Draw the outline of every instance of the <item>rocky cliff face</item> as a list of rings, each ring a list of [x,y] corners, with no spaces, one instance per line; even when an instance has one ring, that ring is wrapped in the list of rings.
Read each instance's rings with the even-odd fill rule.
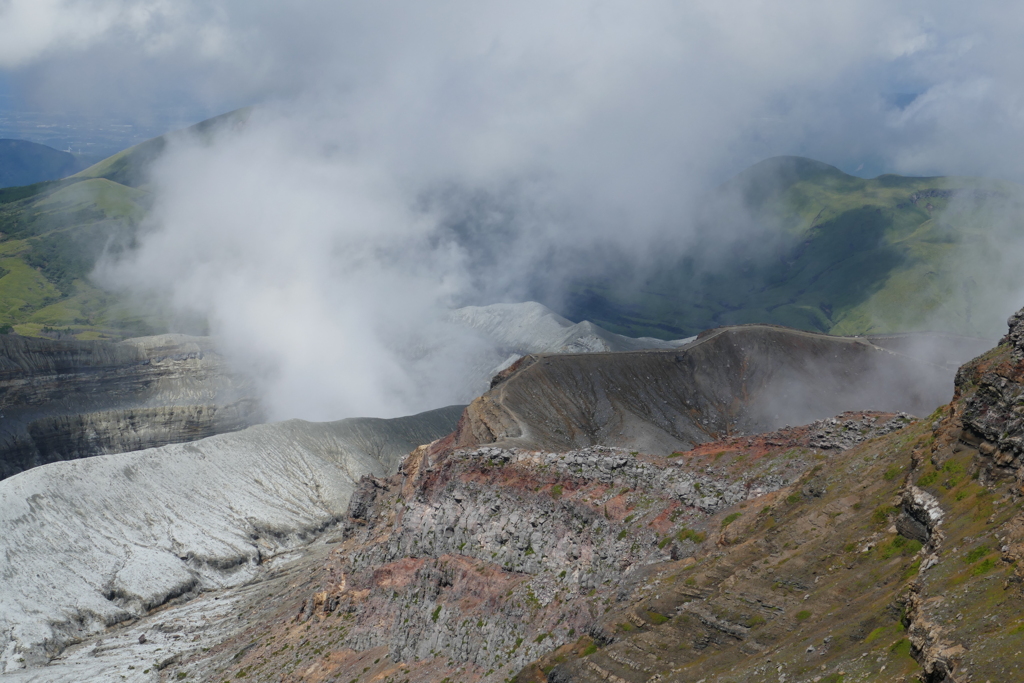
[[[248,629],[205,653],[177,662],[172,672],[211,681],[245,677],[274,681],[525,681],[704,682],[996,681],[1024,679],[1024,579],[1024,521],[1013,418],[1024,361],[1011,336],[1001,347],[967,365],[959,374],[955,401],[923,420],[880,414],[853,414],[756,436],[736,436],[665,457],[603,446],[567,450],[527,449],[492,443],[463,448],[455,436],[414,452],[392,479],[366,478],[352,497],[345,539],[327,556],[303,566],[302,575],[269,604],[248,609]],[[515,426],[538,428],[516,413]],[[472,408],[459,425],[464,436]]]
[[[849,410],[871,409],[925,414],[952,396],[951,371],[933,363],[878,347],[863,339],[839,338],[768,326],[748,326],[715,330],[679,350],[606,354],[527,356],[496,377],[489,392],[471,403],[455,440],[460,448],[486,444],[533,449],[563,450],[600,444],[664,454],[735,434],[758,433],[791,424],[801,424]]]
[[[135,450],[192,440],[240,429],[263,419],[251,382],[230,372],[208,339],[169,335],[129,340],[123,343],[59,341],[0,335],[0,479],[44,463]]]
[[[1024,487],[1024,359],[1024,310],[1009,318],[1009,331],[999,347],[963,367],[957,375],[957,393],[964,398],[959,414],[963,428],[959,436],[963,447],[977,450],[987,466],[985,474],[998,478],[1010,477]]]
[[[613,674],[625,680],[647,680],[665,666],[648,662],[674,660],[677,665],[709,653],[708,646],[741,640],[751,652],[765,650],[751,624],[752,617],[723,616],[722,606],[704,601],[712,593],[703,584],[725,581],[758,551],[749,547],[713,571],[704,558],[718,557],[766,519],[774,504],[794,518],[827,494],[832,476],[827,471],[844,459],[840,432],[853,431],[855,443],[903,429],[909,420],[892,415],[858,414],[808,427],[717,443],[677,458],[662,458],[602,447],[557,453],[488,448],[449,451],[421,448],[409,458],[396,478],[364,480],[351,499],[348,538],[324,562],[305,594],[293,593],[237,640],[181,669],[208,681],[240,674],[264,680],[347,680],[368,663],[358,653],[378,653],[367,680],[504,681],[578,656],[587,655],[584,665],[554,667],[561,679],[586,681]],[[650,644],[656,655],[615,648],[623,640],[670,621],[685,604],[696,648],[680,653],[677,641],[667,653]],[[857,500],[848,497],[800,528],[823,540],[847,521]],[[768,614],[798,601],[766,592]],[[779,538],[777,563],[785,565],[787,543]],[[255,644],[234,660],[241,642]],[[306,653],[332,652],[324,661]]]
[[[714,414],[725,424],[794,396],[778,368],[833,383],[829,389],[799,393],[823,401],[843,386],[869,387],[885,351],[855,339],[840,349],[810,334],[792,339],[782,332],[745,337],[720,334],[688,361],[689,375],[704,392],[692,393],[658,353],[574,357],[540,358],[509,371],[494,388],[522,386],[467,408],[455,433],[414,451],[397,470],[357,467],[334,438],[293,425],[284,437],[228,459],[238,471],[220,480],[206,470],[224,457],[201,452],[183,466],[195,480],[172,490],[191,506],[209,494],[228,543],[220,555],[208,551],[208,535],[179,533],[155,513],[169,503],[144,489],[158,504],[113,500],[117,511],[68,529],[50,523],[57,510],[97,510],[97,502],[60,481],[11,496],[9,526],[20,534],[9,546],[26,553],[32,538],[53,536],[30,563],[17,557],[3,570],[30,588],[17,588],[19,617],[0,627],[11,635],[5,660],[11,680],[203,680],[432,682],[533,681],[850,683],[854,681],[1008,681],[1022,678],[1024,643],[1024,509],[1014,463],[999,465],[994,454],[1015,443],[982,429],[986,423],[1008,425],[1022,363],[1009,342],[962,369],[954,401],[921,421],[893,413],[848,413],[800,427],[721,438],[713,424],[695,447],[667,454],[621,444],[595,444],[593,405],[630,413],[641,426],[661,420],[666,402],[694,425]],[[98,635],[56,629],[70,646],[41,668],[16,671],[19,656],[39,664],[60,650],[26,637],[49,623],[98,625],[93,616],[40,620],[34,614],[60,615],[68,594],[47,593],[46,557],[66,557],[67,567],[80,567],[89,547],[109,548],[112,538],[129,550],[97,553],[105,568],[82,593],[128,619]],[[151,547],[163,548],[197,583],[177,598],[159,597],[169,570],[142,574],[133,563]],[[209,557],[244,558],[246,588],[224,578],[219,585],[199,571]],[[138,456],[127,455],[48,465],[0,484],[34,481],[32,475]],[[892,364],[879,379],[888,390],[913,380],[912,366]],[[123,492],[137,473],[110,469],[103,476]],[[59,542],[85,533],[84,545],[59,552]],[[246,484],[239,504],[227,483],[236,477]],[[521,434],[494,439],[499,422]],[[337,452],[345,472],[321,464]],[[309,528],[305,541],[280,530]],[[333,486],[347,492],[326,506]],[[240,438],[252,430],[199,443]],[[45,507],[55,490],[66,498]],[[731,373],[706,363],[732,363]]]

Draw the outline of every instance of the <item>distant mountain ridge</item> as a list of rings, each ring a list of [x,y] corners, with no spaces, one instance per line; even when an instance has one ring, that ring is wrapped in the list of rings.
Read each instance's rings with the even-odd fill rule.
[[[1019,297],[1014,255],[1024,248],[1024,234],[1017,228],[1024,213],[1024,188],[1008,182],[968,177],[906,177],[888,174],[870,180],[851,176],[828,164],[800,157],[769,158],[745,170],[712,193],[701,208],[696,240],[682,251],[677,245],[666,245],[659,263],[627,266],[574,282],[562,313],[572,319],[588,319],[612,331],[632,336],[681,337],[726,324],[770,323],[835,334],[877,334],[925,330],[984,336],[995,341]]]
[[[89,165],[88,161],[69,152],[57,150],[45,145],[20,139],[0,139],[0,188],[28,185],[62,178],[82,170]]]
[[[132,242],[150,204],[148,169],[175,135],[207,139],[222,127],[243,124],[250,110],[243,109],[207,120],[187,129],[146,141],[66,177],[23,186],[0,189],[0,331],[9,328],[22,335],[72,337],[83,340],[121,339],[167,332],[168,319],[157,306],[128,305],[121,297],[96,287],[88,278],[102,252],[126,249]],[[200,327],[189,332],[204,332]]]
[[[1024,292],[1016,277],[1018,254],[1024,252],[1024,233],[1017,228],[1024,216],[1024,187],[995,180],[959,177],[910,178],[890,174],[867,180],[851,176],[828,164],[800,157],[774,157],[754,165],[712,192],[700,208],[694,242],[667,236],[655,263],[623,260],[568,283],[555,298],[535,297],[571,322],[587,321],[612,335],[663,340],[683,339],[713,327],[762,322],[840,335],[931,331],[997,339],[1005,318]],[[146,141],[65,178],[21,187],[0,188],[0,329],[30,336],[70,336],[80,339],[119,339],[167,332],[171,316],[153,301],[141,306],[95,286],[88,278],[102,252],[129,249],[151,203],[147,170],[176,134],[211,140],[218,130],[245,124],[252,110],[244,109],[204,121],[188,129]],[[182,332],[205,334],[204,321],[194,321]],[[579,338],[594,336],[576,329]]]

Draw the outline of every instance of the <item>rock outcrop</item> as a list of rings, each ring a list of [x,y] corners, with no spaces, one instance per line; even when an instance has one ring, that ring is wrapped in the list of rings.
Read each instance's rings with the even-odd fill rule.
[[[818,430],[797,427],[776,434],[732,440],[715,446],[729,449],[727,459],[709,451],[668,459],[601,446],[560,453],[490,447],[447,452],[440,443],[416,450],[392,479],[365,478],[352,498],[346,539],[318,569],[321,581],[286,600],[235,641],[258,643],[237,658],[235,642],[178,667],[189,675],[211,680],[241,675],[266,680],[305,680],[306,660],[293,665],[291,650],[387,653],[372,676],[384,681],[386,669],[407,668],[400,680],[504,681],[553,650],[576,643],[609,645],[622,637],[609,609],[632,630],[641,630],[673,613],[662,606],[622,611],[622,605],[650,595],[650,582],[669,572],[695,569],[694,556],[739,542],[731,529],[748,526],[721,513],[740,505],[754,521],[764,504],[780,500],[781,493],[808,488],[811,501],[822,494],[813,487],[826,457],[808,447]],[[357,673],[346,656],[319,662],[314,680],[347,680]],[[689,605],[693,612],[734,636],[747,636],[751,627]],[[769,443],[786,443],[792,457],[778,457]],[[682,582],[677,588],[692,599],[705,593]],[[894,416],[857,415],[884,425]]]
[[[957,394],[967,396],[960,417],[963,429],[957,436],[963,448],[975,449],[986,461],[986,475],[998,477],[1012,477],[1024,487],[1024,393],[1024,309],[1009,318],[1009,332],[997,349],[964,366],[957,374]]]
[[[505,437],[471,445],[452,437],[413,452],[395,478],[365,478],[352,500],[345,540],[310,573],[305,585],[281,593],[276,604],[252,610],[252,626],[234,639],[174,666],[179,674],[214,680],[239,676],[278,681],[351,680],[592,682],[804,681],[814,683],[864,680],[919,681],[1017,680],[1024,666],[1024,583],[1015,563],[1024,560],[1024,508],[1012,463],[998,466],[993,454],[1015,442],[979,441],[987,416],[1000,419],[1016,390],[1013,349],[1007,343],[961,371],[954,402],[922,421],[898,415],[850,414],[765,434],[736,436],[665,457],[601,445],[562,450],[513,447],[514,439],[570,422],[526,420],[493,396],[466,410],[458,434],[472,434],[474,409],[492,435],[504,429]],[[546,384],[552,406],[559,395],[565,415],[579,409],[553,381]],[[497,388],[515,379],[521,366],[498,378]],[[986,397],[986,386],[1001,389],[998,402]],[[662,373],[636,374],[657,384]],[[999,437],[1013,439],[1017,432],[1003,428]]]
[[[968,451],[951,452],[938,469],[926,455],[953,448],[941,438],[953,418],[909,423],[889,415],[845,415],[823,424],[712,443],[670,459],[597,447],[561,453],[487,447],[471,450],[417,449],[394,478],[366,478],[353,498],[345,540],[323,559],[303,565],[304,583],[280,592],[274,604],[248,610],[250,627],[231,640],[175,663],[173,673],[210,681],[248,677],[271,681],[361,680],[571,682],[826,681],[919,681],[1016,680],[1023,670],[1024,596],[1012,562],[1024,536],[1022,503],[1005,484],[985,487],[970,475],[977,467]],[[812,449],[835,424],[868,424],[878,427],[851,448]],[[691,492],[708,490],[708,503]]]

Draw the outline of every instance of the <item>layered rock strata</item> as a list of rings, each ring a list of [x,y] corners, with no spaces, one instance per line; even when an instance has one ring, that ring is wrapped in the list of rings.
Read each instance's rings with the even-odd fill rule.
[[[0,334],[0,479],[48,462],[136,450],[192,440],[240,429],[262,421],[262,413],[251,381],[229,370],[208,339],[171,335],[135,339],[120,343],[61,341]]]

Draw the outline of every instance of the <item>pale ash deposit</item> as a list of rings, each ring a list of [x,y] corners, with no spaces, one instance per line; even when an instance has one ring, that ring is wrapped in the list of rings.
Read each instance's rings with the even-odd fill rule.
[[[42,665],[73,643],[111,625],[136,617],[173,598],[245,583],[258,575],[267,560],[291,548],[305,545],[342,518],[357,482],[365,475],[385,476],[396,470],[398,455],[451,431],[462,409],[455,406],[396,420],[357,419],[317,424],[297,420],[255,427],[190,443],[43,465],[0,482],[0,640],[0,674]]]

